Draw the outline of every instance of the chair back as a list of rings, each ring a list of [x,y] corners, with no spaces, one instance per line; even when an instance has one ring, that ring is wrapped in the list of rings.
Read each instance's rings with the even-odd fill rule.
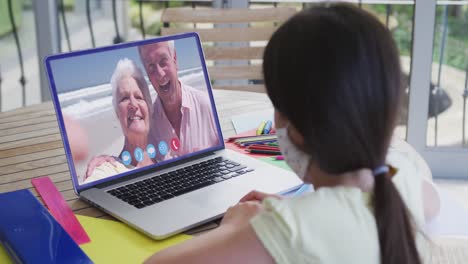
[[[286,20],[296,12],[294,8],[282,7],[275,8],[247,9],[186,8],[166,8],[161,17],[164,26],[161,30],[161,35],[177,34],[196,31],[200,36],[204,50],[205,58],[207,62],[209,74],[215,89],[222,89],[261,92],[265,92],[261,65],[264,48],[270,37],[280,23]]]

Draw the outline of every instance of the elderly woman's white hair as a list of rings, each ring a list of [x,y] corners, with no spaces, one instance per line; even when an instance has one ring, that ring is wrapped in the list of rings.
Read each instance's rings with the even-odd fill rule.
[[[152,102],[147,83],[142,72],[133,61],[127,58],[119,60],[117,64],[113,74],[111,78],[112,96],[112,101],[115,112],[118,113],[117,108],[118,104],[117,99],[118,84],[120,80],[127,77],[131,77],[135,80],[137,84],[139,89],[140,89],[147,104],[150,116],[152,112]]]

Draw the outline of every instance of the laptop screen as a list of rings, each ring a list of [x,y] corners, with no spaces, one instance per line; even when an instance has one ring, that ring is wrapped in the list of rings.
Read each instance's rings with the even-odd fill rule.
[[[192,33],[130,43],[108,47],[51,56],[46,61],[53,96],[64,141],[64,145],[75,188],[82,189],[106,181],[214,150],[220,149],[224,147],[209,80],[198,36]],[[78,124],[82,131],[80,137],[73,137],[63,118]],[[82,140],[87,140],[88,152],[84,157],[73,156],[75,148],[84,145]],[[78,138],[81,142],[72,142]]]

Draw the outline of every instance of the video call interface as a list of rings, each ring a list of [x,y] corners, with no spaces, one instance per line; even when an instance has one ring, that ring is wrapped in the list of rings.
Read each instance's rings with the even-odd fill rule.
[[[220,139],[204,72],[196,38],[192,36],[170,41],[145,43],[144,45],[126,47],[50,60],[50,67],[63,116],[79,125],[86,134],[88,149],[86,158],[78,160],[73,157],[77,183],[81,185],[98,181],[139,168],[143,168],[184,156],[220,145]],[[70,148],[82,143],[70,142]],[[64,128],[69,135],[68,127]]]

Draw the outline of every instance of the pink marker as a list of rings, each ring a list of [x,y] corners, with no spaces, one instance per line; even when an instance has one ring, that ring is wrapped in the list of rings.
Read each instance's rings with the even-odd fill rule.
[[[280,155],[279,155],[274,158],[277,160],[284,160],[284,156]]]

